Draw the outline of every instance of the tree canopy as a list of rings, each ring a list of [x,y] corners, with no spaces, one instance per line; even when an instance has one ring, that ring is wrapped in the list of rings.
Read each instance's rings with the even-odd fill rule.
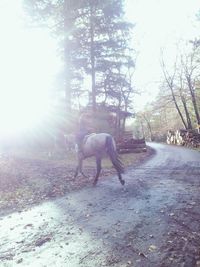
[[[65,93],[65,99],[67,111],[70,112],[71,108],[78,103],[79,98],[87,92],[88,96],[88,101],[94,112],[99,104],[109,105],[113,104],[122,109],[127,111],[130,106],[130,98],[133,92],[133,85],[132,76],[135,64],[134,53],[130,42],[133,25],[127,22],[124,17],[123,0],[81,0],[77,1],[67,0],[56,0],[52,1],[48,0],[26,0],[24,3],[26,9],[31,18],[33,23],[44,26],[49,27],[54,35],[60,42],[60,54],[65,64],[62,76]]]

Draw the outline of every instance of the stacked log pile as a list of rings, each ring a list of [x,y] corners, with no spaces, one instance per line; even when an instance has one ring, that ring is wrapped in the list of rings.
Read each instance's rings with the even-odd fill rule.
[[[146,143],[144,138],[140,139],[134,139],[132,133],[133,132],[125,132],[117,141],[117,149],[119,153],[137,152],[147,151],[146,150]]]
[[[200,134],[195,130],[189,130],[182,129],[175,131],[169,130],[167,134],[167,138],[166,142],[169,144],[181,145],[183,146],[196,148],[200,147]]]
[[[171,130],[168,130],[167,135],[167,139],[166,140],[167,144],[176,144],[175,131]]]

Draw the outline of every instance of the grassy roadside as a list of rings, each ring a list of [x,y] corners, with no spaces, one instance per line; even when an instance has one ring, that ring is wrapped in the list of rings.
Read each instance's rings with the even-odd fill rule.
[[[0,160],[0,215],[3,214],[14,211],[19,211],[42,201],[65,195],[68,192],[79,189],[85,186],[92,184],[93,178],[95,174],[95,162],[93,158],[85,160],[84,167],[85,172],[88,178],[79,176],[74,180],[74,171],[76,164],[76,157],[75,153],[70,153],[66,155],[54,155],[50,158],[46,155],[42,154],[24,153],[16,153],[9,157],[2,157]],[[152,155],[152,150],[148,147],[147,152],[124,154],[120,155],[125,166],[126,167],[136,166]],[[107,179],[115,173],[111,163],[108,159],[103,159],[103,169],[99,179]]]

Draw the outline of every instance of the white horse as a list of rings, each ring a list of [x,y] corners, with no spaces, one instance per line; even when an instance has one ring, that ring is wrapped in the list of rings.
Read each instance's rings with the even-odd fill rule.
[[[96,134],[95,133],[88,135],[84,138],[82,146],[82,151],[83,153],[77,151],[78,155],[78,164],[74,177],[78,177],[77,176],[79,172],[83,175],[85,176],[82,170],[82,164],[84,159],[90,157],[95,156],[96,160],[97,172],[94,180],[93,185],[96,185],[100,174],[101,168],[101,162],[103,157],[107,154],[116,170],[121,184],[124,185],[125,181],[123,180],[121,174],[125,172],[124,171],[123,165],[119,158],[119,156],[116,149],[116,144],[113,138],[110,134],[104,133],[100,133]]]

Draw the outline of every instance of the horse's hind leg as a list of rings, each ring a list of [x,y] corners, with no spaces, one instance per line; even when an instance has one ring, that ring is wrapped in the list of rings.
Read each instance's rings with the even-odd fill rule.
[[[97,171],[93,184],[95,187],[96,185],[101,171],[101,158],[98,158],[97,156],[96,161]]]
[[[126,184],[125,183],[125,182],[122,178],[121,173],[118,171],[117,170],[119,180],[122,185]]]
[[[79,164],[76,168],[74,175],[74,178],[76,178],[79,172]]]

